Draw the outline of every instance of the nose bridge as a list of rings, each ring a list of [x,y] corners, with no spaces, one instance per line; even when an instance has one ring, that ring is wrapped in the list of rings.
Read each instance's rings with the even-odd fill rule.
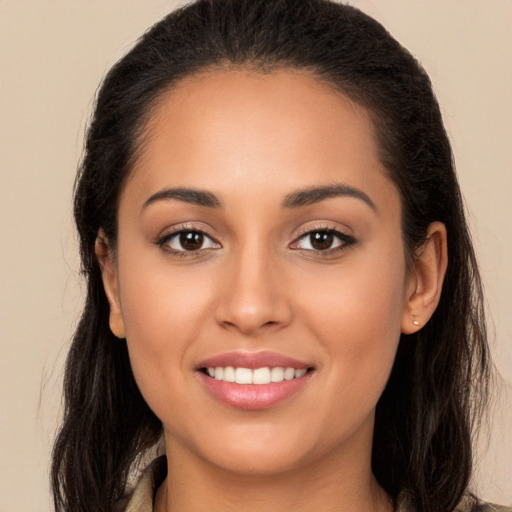
[[[269,245],[265,243],[258,236],[254,235],[233,249],[226,271],[225,283],[217,311],[217,321],[223,325],[235,328],[246,334],[252,334],[264,328],[284,326],[290,319],[291,313],[287,298],[282,288],[277,254]]]

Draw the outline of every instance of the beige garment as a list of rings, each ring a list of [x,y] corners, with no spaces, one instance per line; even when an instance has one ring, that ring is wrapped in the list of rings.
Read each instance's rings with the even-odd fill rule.
[[[120,508],[120,512],[153,512],[153,505],[156,492],[165,477],[167,469],[166,457],[163,456],[156,459],[144,470],[131,494],[128,502],[126,506]]]
[[[159,486],[165,478],[166,472],[166,458],[163,456],[154,460],[142,474],[129,499],[128,503],[121,508],[120,511],[129,512],[153,512],[154,497]],[[512,507],[504,507],[481,502],[475,504],[475,500],[469,497],[465,497],[461,502],[454,512],[512,512]],[[399,499],[397,505],[396,512],[413,512]]]

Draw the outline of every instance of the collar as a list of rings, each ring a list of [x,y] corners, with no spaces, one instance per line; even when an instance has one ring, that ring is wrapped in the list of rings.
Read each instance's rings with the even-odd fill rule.
[[[144,470],[130,496],[124,512],[153,512],[154,500],[157,490],[164,480],[167,474],[167,461],[165,456],[161,456],[156,459]],[[512,507],[503,507],[478,501],[471,495],[467,493],[457,507],[454,512],[512,512]],[[403,494],[397,498],[396,512],[412,512],[413,508],[407,504],[407,500],[403,498]]]

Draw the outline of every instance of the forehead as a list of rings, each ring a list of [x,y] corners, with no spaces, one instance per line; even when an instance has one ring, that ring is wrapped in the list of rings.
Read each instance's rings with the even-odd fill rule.
[[[161,187],[183,185],[212,189],[218,184],[235,191],[249,188],[270,187],[277,193],[280,187],[298,188],[342,181],[363,188],[372,183],[377,188],[389,180],[379,160],[374,127],[367,110],[327,84],[302,71],[282,70],[264,74],[248,70],[218,70],[200,73],[182,81],[158,97],[143,133],[141,148],[134,170],[134,178],[146,196]]]
[[[282,141],[297,137],[299,133],[310,140],[313,133],[334,132],[343,126],[346,145],[353,145],[353,139],[357,138],[359,143],[366,141],[369,150],[374,148],[374,128],[367,110],[330,85],[319,80],[308,72],[285,69],[269,73],[246,70],[229,70],[207,71],[186,78],[158,97],[144,132],[147,137],[166,134],[181,139],[198,139],[203,135],[212,138],[211,128],[216,128],[215,138],[219,141],[222,137],[230,136],[240,144],[241,135],[251,133],[253,142],[257,142],[254,137],[258,131],[261,136],[264,132],[276,143],[275,135],[279,135]],[[332,138],[324,138],[328,144]],[[292,130],[296,122],[301,123]],[[246,147],[252,142],[248,139]]]

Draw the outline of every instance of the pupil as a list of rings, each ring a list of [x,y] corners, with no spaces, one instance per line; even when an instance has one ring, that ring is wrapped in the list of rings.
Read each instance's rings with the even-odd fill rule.
[[[200,249],[203,244],[203,239],[204,237],[202,233],[196,232],[188,232],[180,234],[180,243],[183,248],[188,251],[192,251]]]
[[[328,249],[332,246],[333,240],[333,234],[325,231],[320,231],[322,232],[317,232],[311,235],[310,236],[311,245],[317,250],[324,250]]]

